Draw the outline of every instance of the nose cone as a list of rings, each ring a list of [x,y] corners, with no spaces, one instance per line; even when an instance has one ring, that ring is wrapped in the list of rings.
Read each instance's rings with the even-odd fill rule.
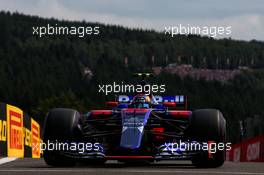
[[[143,131],[149,117],[151,110],[133,109],[126,109],[121,112],[122,117],[122,132],[120,142],[120,147],[128,149],[135,149],[140,148],[142,139],[144,133]]]
[[[120,146],[123,148],[132,149],[136,149],[140,147],[143,134],[143,132],[144,126],[133,127],[129,127],[123,126],[123,131],[121,137]]]

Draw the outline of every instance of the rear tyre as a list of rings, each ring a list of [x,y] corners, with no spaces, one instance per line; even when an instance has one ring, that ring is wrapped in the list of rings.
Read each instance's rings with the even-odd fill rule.
[[[45,121],[44,128],[44,138],[43,140],[46,145],[49,143],[54,142],[52,143],[61,142],[63,143],[75,141],[81,134],[80,123],[79,125],[80,119],[80,115],[78,111],[71,109],[59,108],[55,108],[50,111],[47,116]],[[76,164],[75,163],[74,159],[64,156],[58,151],[51,151],[46,149],[43,156],[45,161],[48,165],[55,166],[73,166]]]
[[[213,109],[200,109],[202,110],[197,110],[193,112],[191,117],[190,126],[191,139],[200,142],[204,142],[208,143],[208,141],[212,141],[216,143],[216,144],[221,143],[225,144],[226,138],[226,122],[222,114],[219,110]],[[218,150],[217,148],[216,153],[212,153],[210,157],[208,151],[204,151],[197,155],[193,157],[192,162],[196,167],[213,168],[219,167],[222,166],[225,160],[225,151],[223,150]]]

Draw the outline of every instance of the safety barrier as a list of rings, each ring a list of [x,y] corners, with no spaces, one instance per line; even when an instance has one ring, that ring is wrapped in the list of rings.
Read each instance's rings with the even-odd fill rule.
[[[34,119],[30,117],[19,108],[5,103],[0,103],[0,157],[16,157],[21,158],[26,157],[39,158],[41,155],[40,149],[41,137],[41,129],[39,123],[34,120]]]
[[[264,162],[264,135],[261,135],[259,136],[245,140],[238,144],[233,145],[231,150],[227,152],[226,157],[227,161],[242,162]]]

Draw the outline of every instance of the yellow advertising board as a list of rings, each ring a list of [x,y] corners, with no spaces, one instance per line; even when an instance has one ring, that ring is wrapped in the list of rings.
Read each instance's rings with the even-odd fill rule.
[[[38,123],[34,120],[31,117],[31,135],[32,141],[31,139],[32,151],[32,158],[40,158],[40,145],[41,147],[40,142],[41,144],[40,135],[40,127]]]
[[[8,105],[6,105],[7,127],[7,149],[8,157],[14,157],[23,158],[24,156],[24,146],[23,127],[23,111],[20,109],[14,106]]]
[[[5,120],[0,120],[0,141],[6,141],[6,135],[7,131],[6,133],[7,127],[7,125]]]

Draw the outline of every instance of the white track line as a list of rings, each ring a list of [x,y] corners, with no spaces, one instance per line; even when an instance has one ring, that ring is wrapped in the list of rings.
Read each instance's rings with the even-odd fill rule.
[[[193,171],[187,170],[188,171],[179,170],[169,170],[171,171],[163,170],[126,170],[122,171],[118,170],[106,170],[110,173],[117,172],[140,173],[165,173],[169,174],[173,173],[173,174],[177,173],[188,174],[219,174],[238,175],[263,175],[263,173],[253,172],[246,172],[228,171],[215,171],[217,172],[211,171]],[[35,169],[25,169],[17,170],[19,169],[14,170],[6,169],[7,170],[0,169],[0,172],[95,172],[94,170],[80,169],[75,169],[77,170],[71,169],[47,169],[43,170]],[[102,171],[97,171],[97,173],[100,173]]]
[[[0,161],[0,165],[13,161],[17,159],[18,158],[8,157],[4,157],[6,158],[1,158]]]

